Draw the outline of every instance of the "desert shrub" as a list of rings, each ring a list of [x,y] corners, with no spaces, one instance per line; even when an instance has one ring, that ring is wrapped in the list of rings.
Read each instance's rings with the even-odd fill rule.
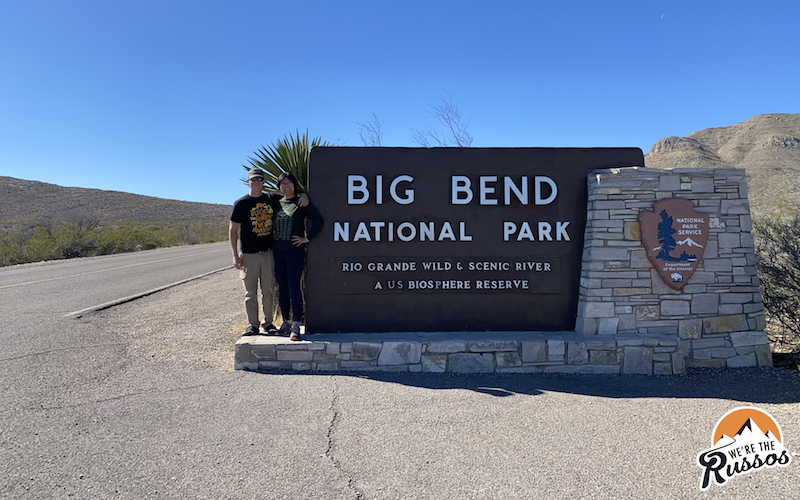
[[[754,220],[754,232],[756,244],[756,258],[763,295],[763,302],[772,340],[790,350],[800,351],[800,218],[796,215],[767,216]]]
[[[0,236],[0,266],[5,266],[40,261],[113,254],[171,246],[216,242],[227,240],[227,221],[197,221],[162,223],[164,224],[127,222],[123,223],[89,223],[81,221],[74,223],[6,226]]]

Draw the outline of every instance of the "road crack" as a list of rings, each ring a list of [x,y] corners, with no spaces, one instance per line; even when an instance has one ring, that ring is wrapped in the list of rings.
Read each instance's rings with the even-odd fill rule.
[[[338,406],[339,398],[338,388],[336,379],[333,380],[333,391],[330,408],[331,418],[326,434],[327,444],[325,456],[331,463],[336,470],[346,479],[348,488],[354,492],[356,500],[364,500],[366,495],[358,488],[352,475],[343,468],[336,456],[335,434],[341,419],[341,413]]]

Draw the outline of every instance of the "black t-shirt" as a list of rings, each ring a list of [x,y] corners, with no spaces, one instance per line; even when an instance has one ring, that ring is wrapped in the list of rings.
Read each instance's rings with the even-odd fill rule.
[[[237,200],[234,204],[230,220],[241,225],[240,237],[243,253],[254,253],[271,250],[274,244],[274,236],[273,219],[274,215],[279,209],[278,201],[282,196],[275,194],[263,194],[259,197],[255,198],[248,194]]]

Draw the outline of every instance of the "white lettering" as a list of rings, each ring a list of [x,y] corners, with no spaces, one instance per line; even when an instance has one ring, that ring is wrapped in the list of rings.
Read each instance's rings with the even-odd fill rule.
[[[528,205],[528,180],[527,176],[522,176],[520,188],[516,186],[511,178],[506,176],[504,179],[504,205],[510,205],[512,190],[522,205]]]
[[[469,178],[465,176],[451,176],[451,204],[456,205],[465,205],[471,202],[473,197],[471,189],[471,182]],[[465,197],[461,198],[459,194],[464,193]]]
[[[544,176],[535,176],[534,180],[535,204],[538,205],[545,205],[550,203],[555,200],[558,191],[556,183],[551,178]],[[551,189],[551,193],[549,197],[545,199],[542,198],[542,183],[545,183],[549,185]]]
[[[406,175],[400,175],[393,180],[390,186],[390,194],[394,201],[401,205],[405,205],[413,203],[414,199],[414,191],[411,189],[404,190],[405,198],[400,198],[397,194],[397,185],[401,182],[411,182],[414,180],[413,177]]]
[[[367,189],[367,181],[365,177],[360,175],[348,175],[348,204],[352,205],[355,204],[363,204],[367,202],[369,198],[369,192]],[[356,193],[362,193],[360,198],[355,197]]]
[[[495,193],[495,188],[488,186],[488,183],[498,181],[496,176],[479,176],[480,190],[480,205],[497,205],[498,201],[495,199],[489,199],[488,195]]]

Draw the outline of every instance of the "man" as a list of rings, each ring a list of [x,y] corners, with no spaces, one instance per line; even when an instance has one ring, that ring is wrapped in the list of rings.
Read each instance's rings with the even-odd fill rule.
[[[271,251],[274,244],[273,217],[278,210],[280,194],[267,194],[263,192],[264,180],[264,172],[256,167],[249,171],[247,182],[251,191],[234,203],[229,225],[229,240],[233,256],[233,266],[238,269],[245,288],[245,311],[249,325],[242,335],[276,334],[277,328],[272,324],[274,297],[274,290],[276,283],[274,272],[274,259]],[[262,301],[263,325],[259,319],[258,296],[259,283],[262,291]],[[300,207],[308,204],[308,198],[304,193],[300,198]],[[238,244],[241,239],[241,254]]]

